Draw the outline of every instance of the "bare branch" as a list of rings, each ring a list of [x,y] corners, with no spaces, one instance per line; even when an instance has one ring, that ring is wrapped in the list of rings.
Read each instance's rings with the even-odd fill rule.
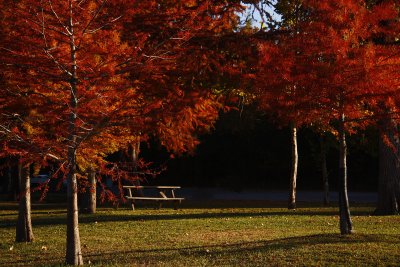
[[[52,5],[52,4],[51,0],[48,0],[48,2],[50,6],[51,10],[53,14],[57,19],[61,26],[65,29],[68,34],[68,35],[72,35],[72,34],[66,25],[64,25],[57,13],[55,11]]]
[[[104,7],[107,1],[108,0],[104,0],[101,4],[100,6],[90,20],[84,28],[82,32],[82,36],[85,35],[86,32],[90,26],[97,17]],[[78,5],[82,2],[83,1],[81,1]]]
[[[44,49],[45,54],[55,63],[58,68],[67,74],[67,75],[72,76],[72,73],[62,64],[55,58],[54,57],[49,51],[50,50]]]
[[[97,28],[92,30],[88,30],[88,33],[91,34],[92,34],[106,27],[107,26],[108,26],[122,18],[122,15],[120,16]]]

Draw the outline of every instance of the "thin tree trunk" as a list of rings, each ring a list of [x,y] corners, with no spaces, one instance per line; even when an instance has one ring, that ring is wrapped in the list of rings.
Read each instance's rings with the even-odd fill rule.
[[[326,157],[326,144],[323,135],[320,135],[320,146],[321,152],[320,156],[321,160],[321,168],[323,183],[324,195],[324,199],[323,201],[324,205],[329,205],[330,201],[329,192],[329,182],[327,166]]]
[[[19,210],[16,229],[16,242],[32,242],[34,239],[32,224],[31,219],[31,206],[30,183],[30,174],[29,163],[20,168],[22,172],[21,174],[22,178],[21,189],[21,195],[19,203]]]
[[[129,159],[132,164],[132,172],[136,173],[137,172],[137,168],[140,150],[140,139],[139,139],[134,143],[130,143],[128,149]],[[136,194],[140,196],[144,196],[143,191],[140,187],[139,189],[136,189]],[[137,178],[137,179],[133,181],[133,184],[137,186],[140,186],[141,182],[139,178]]]
[[[133,165],[133,169],[134,171],[137,170],[138,154],[139,156],[140,150],[140,140],[137,141],[137,142],[129,144],[128,150],[130,157],[130,161],[131,161]]]
[[[384,133],[381,133],[379,141],[379,177],[378,198],[377,207],[374,214],[381,215],[396,215],[400,213],[400,152],[400,143],[397,134],[397,125],[391,125],[390,121],[387,121],[384,126],[384,130],[386,133],[386,137],[390,143],[385,142],[385,137]]]
[[[96,177],[96,172],[92,170],[89,173],[88,177],[89,181],[89,187],[87,190],[88,202],[87,213],[92,214],[96,213],[96,188],[97,184]]]
[[[71,70],[70,89],[70,107],[69,136],[70,142],[68,152],[68,157],[69,169],[67,177],[67,199],[68,203],[67,214],[67,226],[66,263],[70,265],[83,265],[83,259],[81,250],[78,217],[78,189],[76,175],[76,157],[77,147],[76,126],[78,101],[77,88],[77,82],[78,78],[77,73],[77,50],[75,45],[73,15],[73,6],[72,8],[73,1],[70,0],[69,4],[70,14],[69,22],[70,40],[70,48],[72,68]]]
[[[344,114],[342,112],[339,124],[339,138],[340,152],[339,175],[339,206],[340,226],[340,230],[342,235],[351,234],[352,232],[352,223],[350,215],[348,196],[347,189],[347,158],[346,160],[347,152],[347,148],[345,130],[344,126],[345,118]]]
[[[290,191],[288,205],[288,209],[295,209],[296,207],[296,187],[297,179],[298,159],[297,136],[297,128],[296,128],[294,123],[290,123],[291,138],[292,158],[291,172],[290,183],[290,187],[289,185]]]
[[[297,182],[298,160],[297,134],[297,129],[295,123],[291,121],[290,125],[291,137],[291,147],[292,153],[291,158],[292,162],[291,167],[291,173],[289,189],[290,190],[289,195],[288,205],[288,209],[296,209],[296,192]],[[294,7],[295,17],[295,24],[294,26],[296,31],[295,33],[296,35],[300,33],[300,13],[299,15],[300,8],[299,3],[296,2]],[[297,85],[293,84],[291,91],[291,97],[295,98]],[[298,47],[293,51],[298,55]]]
[[[87,173],[88,182],[84,192],[78,194],[78,203],[79,209],[81,213],[93,214],[96,213],[96,193],[97,195],[96,188],[97,184],[96,177],[96,172],[90,169]]]
[[[75,171],[76,157],[76,151],[74,148],[70,148],[69,154],[70,162],[70,168],[67,179],[67,200],[68,204],[67,213],[67,235],[66,258],[66,263],[72,265],[82,265],[83,263],[82,255],[81,251],[79,230],[78,217],[78,193],[76,175]]]

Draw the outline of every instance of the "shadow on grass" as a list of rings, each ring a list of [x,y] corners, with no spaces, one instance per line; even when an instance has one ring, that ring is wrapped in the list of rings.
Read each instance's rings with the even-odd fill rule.
[[[62,214],[66,214],[66,211],[64,210],[57,210],[55,211],[35,211],[30,213],[33,215],[41,215]],[[0,217],[15,216],[19,215],[18,214],[17,210],[16,212],[12,213],[0,214]]]
[[[280,216],[337,216],[337,211],[317,210],[313,210],[313,209],[301,211],[299,210],[295,211],[281,210],[274,211],[268,210],[260,212],[235,212],[228,209],[221,212],[213,212],[187,213],[190,209],[175,211],[171,214],[150,214],[146,215],[140,214],[135,214],[135,211],[126,209],[124,214],[106,214],[102,213],[92,214],[80,214],[79,221],[80,224],[89,224],[97,222],[110,222],[133,221],[137,221],[172,220],[203,219],[236,218],[257,217]],[[66,223],[66,210],[54,210],[50,211],[32,211],[32,223],[34,227],[37,226],[58,225]],[[16,219],[8,218],[0,222],[0,228],[14,227],[16,224]],[[354,211],[351,215],[358,216],[367,216],[371,214],[364,211]],[[17,214],[11,214],[15,216]]]
[[[257,200],[200,200],[186,200],[182,203],[182,207],[187,208],[205,209],[220,208],[287,208],[288,206],[287,201]],[[298,208],[319,208],[334,207],[338,207],[336,202],[332,202],[332,205],[324,206],[322,202],[315,202],[297,201],[296,203]],[[373,203],[362,203],[350,202],[350,207],[373,207],[376,205]]]
[[[337,216],[338,213],[335,207],[327,207],[315,206],[314,203],[303,203],[304,208],[300,208],[295,211],[287,210],[280,202],[252,201],[204,201],[200,202],[192,201],[188,205],[184,205],[181,210],[166,214],[163,209],[159,214],[148,214],[146,215],[140,214],[140,210],[137,212],[125,207],[117,209],[105,206],[100,213],[90,215],[81,213],[79,220],[81,224],[97,222],[140,221],[167,220],[202,219],[234,218],[278,216]],[[34,203],[32,206],[32,218],[33,226],[59,225],[66,223],[66,205],[62,203]],[[8,213],[0,214],[0,228],[15,227],[18,207],[18,202],[0,202],[0,210],[14,210],[14,213]],[[368,216],[372,213],[365,209],[352,211],[352,215],[357,216]],[[246,212],[246,208],[264,208],[266,211],[256,212]],[[103,213],[108,210],[113,211],[123,212],[123,214],[107,214]],[[239,212],[235,212],[235,209],[243,209]],[[171,211],[169,206],[167,206],[166,210]],[[192,212],[193,209],[197,209],[197,212]],[[143,210],[149,210],[148,208]],[[149,207],[149,205],[144,206]]]
[[[147,258],[146,254],[150,254],[154,253],[163,255],[164,254],[178,253],[182,255],[188,255],[199,256],[213,254],[220,254],[222,253],[231,254],[256,251],[263,251],[286,250],[306,246],[337,244],[343,244],[380,243],[400,243],[400,236],[394,235],[368,234],[355,234],[348,236],[343,236],[339,234],[317,234],[315,235],[311,235],[278,239],[265,241],[244,242],[229,244],[221,244],[205,246],[193,246],[178,248],[165,248],[144,250],[138,249],[107,252],[99,253],[89,253],[85,256],[89,258],[103,257],[108,255],[129,254],[135,254],[142,253],[141,258]]]
[[[151,264],[182,259],[183,262],[191,257],[196,258],[214,256],[215,259],[220,258],[224,259],[229,258],[235,258],[237,263],[247,259],[248,254],[255,253],[263,253],[267,256],[271,254],[275,251],[281,251],[289,254],[293,253],[293,249],[301,248],[307,246],[338,244],[344,245],[349,244],[376,243],[386,243],[391,244],[396,243],[400,243],[400,236],[394,235],[362,234],[355,234],[348,236],[342,236],[339,234],[317,234],[304,236],[261,241],[232,243],[233,244],[222,244],[199,246],[191,246],[175,248],[140,249],[107,251],[95,253],[84,252],[84,258],[85,262],[89,261],[93,264],[107,265],[109,263]],[[62,263],[63,259],[59,258],[50,258],[50,256],[45,256],[34,263],[39,265],[42,264],[50,265]],[[27,259],[13,262],[2,262],[2,265],[23,265],[32,261]],[[331,251],[331,254],[339,254],[339,252]]]

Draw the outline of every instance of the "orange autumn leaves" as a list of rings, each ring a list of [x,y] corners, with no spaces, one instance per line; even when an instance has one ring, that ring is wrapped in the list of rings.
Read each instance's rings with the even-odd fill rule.
[[[184,58],[197,45],[190,43],[191,38],[198,36],[202,33],[215,34],[231,29],[237,10],[242,8],[240,3],[227,3],[223,1],[163,1],[93,1],[12,1],[2,0],[2,41],[0,61],[4,82],[1,98],[4,112],[0,120],[4,127],[12,126],[22,132],[24,128],[23,142],[16,142],[4,136],[5,154],[13,149],[37,158],[44,158],[49,152],[64,162],[67,158],[68,148],[71,144],[69,128],[71,114],[76,115],[75,130],[78,163],[83,169],[90,164],[101,166],[105,156],[121,149],[137,138],[145,139],[149,136],[156,135],[160,137],[167,148],[180,153],[193,149],[197,141],[196,133],[210,128],[218,115],[219,100],[211,94],[211,88],[198,80],[198,73],[191,73],[197,66]],[[70,106],[71,88],[71,79],[76,79],[76,93],[77,107]],[[76,57],[76,64],[71,59],[71,50]],[[71,75],[76,67],[77,79]],[[18,114],[17,119],[11,114]]]
[[[384,1],[380,4],[368,6],[363,0],[320,1],[306,0],[299,5],[297,13],[302,15],[296,21],[281,30],[285,31],[274,41],[259,42],[260,60],[258,64],[259,73],[253,79],[256,85],[254,90],[259,96],[262,108],[276,114],[280,123],[295,121],[297,125],[312,124],[329,125],[337,119],[341,113],[346,113],[347,129],[351,131],[374,123],[384,112],[378,104],[385,102],[388,110],[397,110],[400,84],[398,71],[400,60],[398,52],[399,28],[399,7],[394,1]]]
[[[219,97],[213,95],[213,87],[223,90],[236,89],[247,92],[260,102],[261,108],[274,114],[277,121],[283,124],[293,120],[299,125],[321,124],[328,125],[345,111],[349,129],[367,126],[380,112],[379,105],[383,100],[395,112],[399,103],[398,10],[394,2],[386,1],[379,5],[367,6],[364,1],[352,0],[328,1],[302,1],[301,19],[294,26],[283,28],[276,38],[246,38],[254,32],[244,33],[234,32],[237,22],[237,12],[244,10],[239,1],[111,1],[72,1],[72,9],[68,7],[69,1],[18,1],[2,0],[0,13],[2,20],[0,64],[2,76],[1,106],[4,112],[1,116],[1,123],[7,130],[14,129],[10,134],[3,134],[6,151],[27,151],[39,157],[52,153],[62,159],[66,159],[68,143],[68,119],[72,110],[69,105],[71,73],[70,45],[72,36],[77,49],[78,101],[76,125],[79,145],[85,153],[80,156],[82,162],[99,161],[105,155],[117,150],[138,137],[145,139],[149,136],[157,136],[168,149],[180,152],[192,150],[198,142],[196,134],[209,130],[216,119],[221,105]],[[74,29],[73,35],[68,27],[72,10]],[[25,142],[20,142],[16,136],[10,137],[12,132],[17,133]],[[344,105],[340,108],[338,96],[342,96]]]

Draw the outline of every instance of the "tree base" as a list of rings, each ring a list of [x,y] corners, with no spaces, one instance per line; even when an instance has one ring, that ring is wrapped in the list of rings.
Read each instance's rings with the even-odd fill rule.
[[[345,231],[341,231],[341,235],[350,235],[355,233],[355,231],[353,230],[347,230]]]
[[[15,242],[18,243],[30,243],[34,242],[34,238],[25,238],[19,239],[21,238],[16,238]]]
[[[291,210],[295,210],[296,208],[296,203],[289,203],[288,205],[288,209]]]

